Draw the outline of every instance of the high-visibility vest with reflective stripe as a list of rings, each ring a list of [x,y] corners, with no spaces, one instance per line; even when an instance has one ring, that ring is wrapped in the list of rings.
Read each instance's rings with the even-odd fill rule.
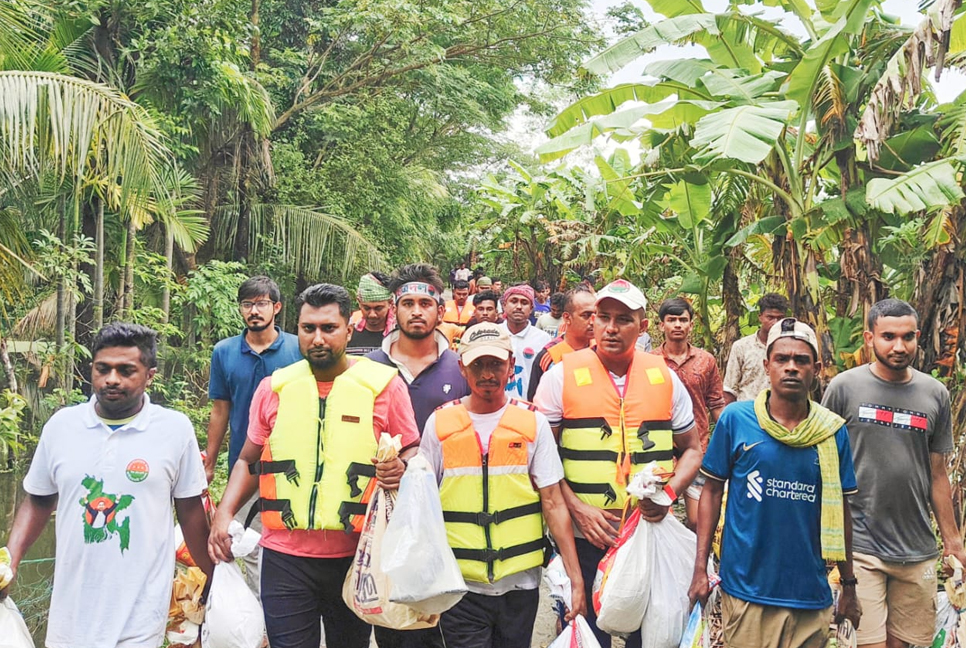
[[[445,303],[445,309],[442,321],[455,324],[466,325],[472,317],[475,311],[475,307],[468,299],[461,311],[457,306],[455,300],[450,300]]]
[[[594,349],[584,349],[566,355],[562,358],[564,379],[560,450],[566,481],[581,501],[600,508],[621,508],[627,499],[626,486],[631,477],[653,460],[667,473],[673,470],[672,402],[673,391],[670,371],[662,358],[637,349],[628,371],[623,397],[618,392],[608,371],[601,363]]]
[[[304,360],[273,372],[271,380],[271,389],[279,395],[279,404],[275,424],[254,471],[258,475],[262,525],[269,529],[351,530],[350,517],[366,512],[362,495],[376,471],[370,459],[375,456],[377,448],[373,427],[374,400],[397,374],[395,369],[361,358],[335,379],[328,397],[320,400],[316,380],[308,362]]]
[[[448,539],[466,581],[493,583],[509,575],[543,565],[543,521],[539,493],[531,482],[528,461],[528,444],[535,441],[537,430],[537,418],[531,406],[511,400],[489,440],[487,453],[483,455],[481,443],[466,409],[458,400],[436,410],[436,433],[442,446],[443,472],[440,494]]]

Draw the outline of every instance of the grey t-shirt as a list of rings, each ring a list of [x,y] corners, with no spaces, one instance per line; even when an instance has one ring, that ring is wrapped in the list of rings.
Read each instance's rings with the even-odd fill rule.
[[[850,498],[853,526],[853,549],[892,562],[929,560],[939,555],[930,518],[931,502],[930,453],[945,453],[953,450],[948,389],[931,376],[914,370],[912,379],[906,383],[891,383],[874,376],[868,364],[844,372],[832,380],[824,396],[823,405],[845,418],[849,433],[858,488],[858,493]]]

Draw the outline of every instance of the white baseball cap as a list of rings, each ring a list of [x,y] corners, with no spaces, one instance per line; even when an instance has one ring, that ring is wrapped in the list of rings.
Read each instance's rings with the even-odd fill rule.
[[[809,325],[794,318],[786,318],[773,325],[769,331],[766,344],[766,352],[778,339],[787,337],[800,340],[806,342],[813,350],[816,358],[820,358],[817,337],[814,331]]]
[[[610,298],[620,302],[632,310],[647,309],[647,301],[643,293],[635,286],[629,282],[623,279],[618,279],[606,285],[601,291],[597,293],[596,304],[599,305],[602,300]]]

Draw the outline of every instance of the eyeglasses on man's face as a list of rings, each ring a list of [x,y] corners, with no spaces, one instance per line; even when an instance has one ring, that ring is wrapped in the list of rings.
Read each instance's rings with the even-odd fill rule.
[[[257,301],[243,301],[239,303],[241,310],[247,312],[254,310],[252,309],[264,310],[272,307],[275,302],[271,300],[259,300]]]

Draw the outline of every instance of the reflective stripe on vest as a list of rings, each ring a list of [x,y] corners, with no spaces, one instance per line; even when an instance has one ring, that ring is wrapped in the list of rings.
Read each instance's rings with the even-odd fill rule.
[[[466,409],[458,400],[436,410],[436,432],[442,446],[443,472],[440,494],[448,539],[466,580],[493,583],[505,577],[543,564],[544,543],[542,510],[538,491],[534,488],[529,474],[528,447],[536,438],[537,420],[534,411],[527,405],[511,400],[489,440],[487,455],[483,455],[481,443]]]
[[[308,362],[304,360],[273,372],[271,380],[272,389],[279,395],[279,404],[274,427],[254,471],[259,475],[260,507],[263,525],[269,529],[352,530],[351,517],[365,513],[363,495],[376,471],[370,459],[375,456],[377,445],[373,428],[374,399],[382,392],[397,373],[395,369],[361,358],[335,379],[327,399],[320,399],[316,380]]]
[[[567,483],[582,502],[601,508],[622,508],[627,498],[625,487],[631,477],[653,460],[668,473],[673,470],[672,402],[673,391],[670,372],[663,358],[637,350],[627,374],[623,398],[618,392],[608,372],[601,363],[593,349],[585,349],[565,355],[562,360],[564,373],[563,416],[561,424],[560,453]]]

